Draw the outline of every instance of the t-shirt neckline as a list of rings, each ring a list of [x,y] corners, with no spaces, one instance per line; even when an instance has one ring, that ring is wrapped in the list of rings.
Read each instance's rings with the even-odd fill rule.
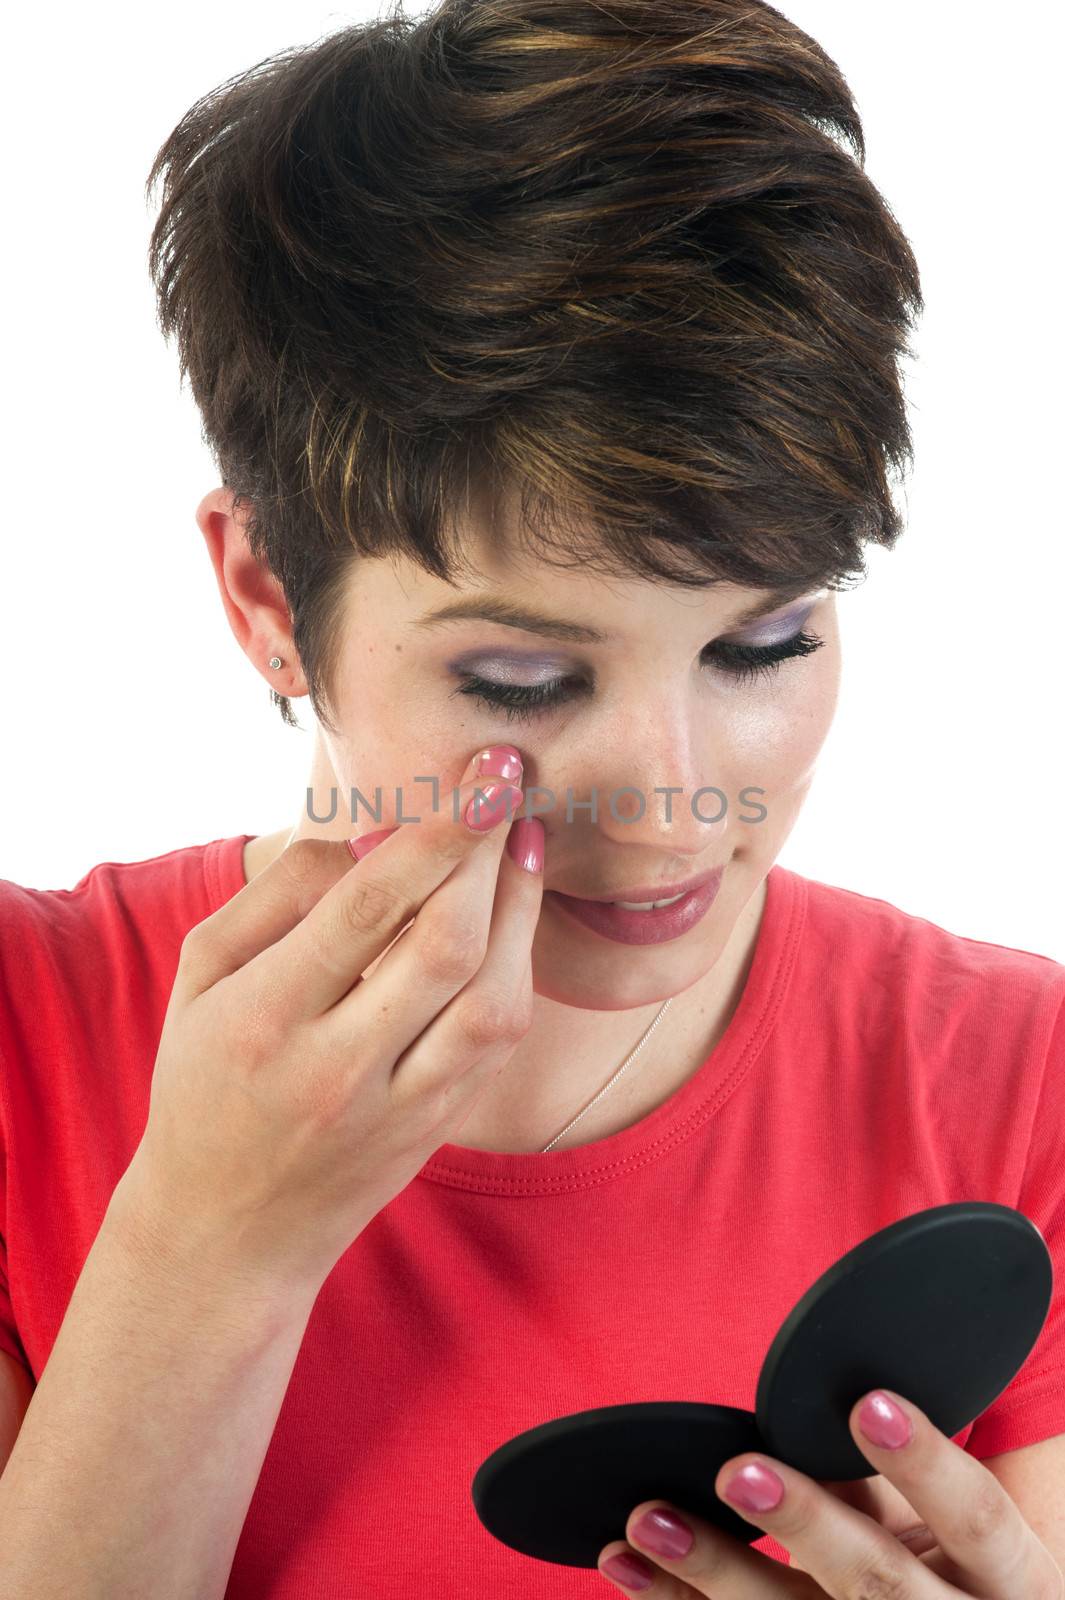
[[[618,1132],[590,1143],[544,1152],[495,1152],[444,1142],[415,1176],[436,1183],[473,1192],[514,1196],[542,1195],[592,1187],[617,1180],[669,1154],[678,1144],[698,1133],[736,1090],[764,1050],[779,1015],[795,963],[806,912],[806,879],[776,863],[767,873],[765,902],[751,963],[739,1003],[720,1040],[697,1070],[668,1098],[645,1117]],[[210,842],[203,851],[204,879],[212,912],[246,886],[242,848],[254,835],[243,834]]]

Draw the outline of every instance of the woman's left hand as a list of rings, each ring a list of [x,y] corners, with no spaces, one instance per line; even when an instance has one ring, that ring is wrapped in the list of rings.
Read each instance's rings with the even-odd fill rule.
[[[793,1564],[787,1565],[753,1549],[701,1519],[659,1500],[642,1502],[628,1517],[625,1541],[615,1541],[600,1552],[598,1570],[626,1594],[643,1593],[651,1600],[826,1600],[866,1600],[873,1595],[910,1600],[1065,1600],[1065,1579],[1058,1564],[993,1473],[935,1427],[918,1407],[891,1391],[876,1390],[855,1404],[849,1419],[852,1438],[876,1470],[898,1490],[928,1528],[929,1547],[918,1554],[876,1520],[841,1500],[826,1485],[758,1452],[736,1456],[724,1464],[715,1481],[715,1493],[742,1516],[789,1550]],[[670,1557],[647,1541],[663,1534],[659,1512],[668,1512],[689,1530],[693,1540],[687,1552]],[[740,1485],[763,1510],[741,1503],[729,1490],[738,1473]],[[630,1566],[611,1572],[609,1562],[621,1554]],[[875,1443],[861,1430],[865,1423],[882,1443]],[[650,1581],[634,1581],[641,1566]]]

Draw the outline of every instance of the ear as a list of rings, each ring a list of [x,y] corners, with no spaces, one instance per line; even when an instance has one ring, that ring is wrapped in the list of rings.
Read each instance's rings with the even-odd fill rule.
[[[279,580],[254,558],[248,544],[243,507],[234,512],[234,493],[222,486],[207,493],[197,507],[196,519],[204,538],[229,624],[240,647],[269,686],[287,697],[297,697],[308,692],[292,639],[290,612]],[[283,662],[282,669],[270,669],[268,660],[276,654]]]

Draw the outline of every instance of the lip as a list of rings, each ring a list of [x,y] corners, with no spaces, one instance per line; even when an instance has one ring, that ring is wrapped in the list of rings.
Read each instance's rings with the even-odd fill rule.
[[[556,889],[550,890],[568,899],[582,900],[591,903],[607,903],[620,900],[642,902],[671,898],[678,895],[689,893],[704,886],[719,874],[724,868],[716,866],[686,881],[662,885],[646,885],[635,888],[616,890],[604,895],[582,896]]]
[[[721,866],[695,880],[697,887],[684,894],[670,906],[656,910],[631,910],[601,901],[569,896],[553,889],[544,891],[544,903],[556,906],[562,916],[611,941],[628,945],[653,945],[683,937],[703,918],[716,898],[725,869]],[[645,894],[648,899],[667,897],[659,891]]]

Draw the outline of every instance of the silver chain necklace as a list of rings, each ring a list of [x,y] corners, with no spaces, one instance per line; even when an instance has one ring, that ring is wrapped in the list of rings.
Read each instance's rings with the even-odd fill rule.
[[[596,1104],[626,1069],[655,1029],[673,997],[671,995],[664,1003],[635,1047],[609,1081],[579,1114],[569,1123],[555,1137],[540,1153],[546,1153]]]

